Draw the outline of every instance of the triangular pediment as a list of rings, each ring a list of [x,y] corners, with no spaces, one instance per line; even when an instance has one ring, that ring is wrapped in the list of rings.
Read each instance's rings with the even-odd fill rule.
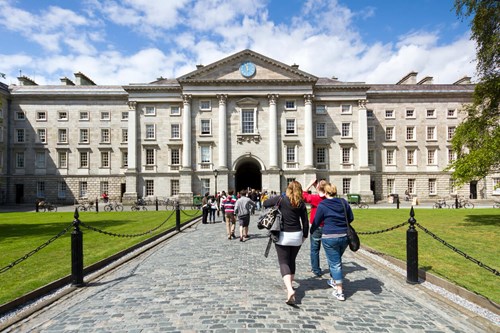
[[[318,78],[312,75],[302,71],[295,65],[290,66],[255,52],[247,49],[208,65],[204,66],[198,66],[198,69],[178,78],[179,83],[187,83],[230,82],[246,83],[257,82],[262,83],[267,82],[307,82],[312,83],[316,82]],[[255,67],[250,73],[246,73],[239,67],[248,62]]]

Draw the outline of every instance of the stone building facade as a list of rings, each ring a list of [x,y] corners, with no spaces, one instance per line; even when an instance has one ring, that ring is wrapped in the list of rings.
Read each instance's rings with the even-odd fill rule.
[[[114,198],[130,202],[138,197],[177,198],[186,203],[192,202],[193,196],[221,190],[251,188],[281,192],[293,178],[306,185],[313,177],[327,179],[336,184],[340,194],[357,193],[367,202],[385,200],[393,193],[403,194],[407,189],[422,200],[431,200],[457,193],[479,199],[489,199],[499,194],[493,191],[494,184],[500,182],[500,173],[458,189],[450,181],[450,173],[442,171],[454,157],[449,141],[455,128],[463,118],[462,104],[470,102],[474,87],[466,77],[452,84],[434,84],[429,76],[417,82],[416,73],[411,73],[395,84],[367,84],[363,82],[342,82],[335,78],[320,78],[250,50],[245,50],[206,66],[199,65],[194,71],[176,79],[160,78],[151,83],[116,86],[97,85],[83,73],[76,73],[74,81],[64,77],[58,86],[40,86],[27,77],[19,77],[19,84],[1,88],[2,108],[0,146],[1,189],[3,202],[32,202],[40,197],[55,202],[97,198],[104,191]]]

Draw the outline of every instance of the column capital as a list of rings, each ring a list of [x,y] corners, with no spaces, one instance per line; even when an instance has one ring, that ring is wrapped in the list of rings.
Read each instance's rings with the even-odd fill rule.
[[[268,94],[269,103],[272,104],[276,104],[279,97],[279,94]]]
[[[219,104],[225,104],[227,100],[228,95],[226,94],[217,94],[216,97],[218,98],[219,102]]]
[[[191,103],[192,97],[192,95],[188,94],[183,94],[182,96],[183,102],[184,104],[188,104]]]
[[[304,98],[306,104],[311,104],[313,100],[314,96],[313,94],[306,94],[305,93]]]
[[[359,108],[364,109],[366,109],[366,105],[367,101],[366,99],[360,99],[362,100],[358,100],[358,104]]]
[[[134,110],[134,111],[136,110],[137,102],[135,101],[128,101],[127,103],[130,110]]]

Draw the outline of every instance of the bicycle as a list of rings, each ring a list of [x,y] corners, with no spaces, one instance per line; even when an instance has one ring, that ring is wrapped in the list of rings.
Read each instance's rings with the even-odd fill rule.
[[[146,211],[148,210],[146,206],[147,205],[140,204],[137,202],[136,202],[131,206],[131,210],[134,211],[139,211],[141,210]]]
[[[362,201],[358,201],[360,202],[349,202],[349,204],[351,207],[363,209],[368,209],[369,207],[370,206],[366,203]]]
[[[451,206],[451,208],[457,208],[457,202],[458,204],[458,208],[461,208],[470,209],[474,208],[474,204],[467,199],[461,198],[460,198],[454,202]]]
[[[437,209],[446,208],[450,208],[450,205],[447,204],[445,199],[439,199],[441,200],[437,200],[433,206],[433,208]]]
[[[44,212],[53,212],[51,211],[57,212],[57,206],[48,202],[45,202],[43,201],[39,203],[39,209],[43,209]]]
[[[493,204],[493,208],[500,208],[500,202],[496,202]]]
[[[176,206],[176,201],[167,198],[167,199],[164,200],[164,204],[166,208],[166,210],[175,210]]]
[[[95,207],[93,202],[84,202],[77,206],[78,211],[94,211]]]
[[[104,210],[107,212],[113,211],[119,211],[119,212],[123,211],[123,205],[121,203],[113,202],[111,203],[109,203],[104,206]]]

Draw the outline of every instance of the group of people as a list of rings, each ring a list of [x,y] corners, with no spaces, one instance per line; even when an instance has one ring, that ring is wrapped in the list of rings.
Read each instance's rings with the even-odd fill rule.
[[[342,256],[348,246],[347,229],[347,224],[354,220],[353,212],[345,199],[337,197],[337,189],[335,185],[323,180],[318,181],[314,178],[304,190],[298,181],[293,181],[288,184],[285,194],[280,195],[275,192],[265,193],[243,190],[237,193],[231,190],[210,197],[207,192],[202,200],[203,214],[202,223],[215,222],[215,214],[221,211],[226,225],[227,240],[235,238],[236,221],[239,225],[239,239],[242,243],[249,238],[248,229],[251,215],[261,207],[268,208],[278,205],[282,216],[280,233],[275,245],[280,271],[287,293],[286,304],[295,305],[295,292],[293,286],[296,270],[296,259],[302,244],[310,236],[310,260],[312,273],[317,277],[322,277],[322,270],[320,266],[320,249],[323,244],[329,267],[329,278],[326,283],[333,288],[332,295],[340,301],[344,301],[343,285]],[[310,204],[310,211],[309,216],[306,204]],[[314,187],[315,194],[309,190]]]

